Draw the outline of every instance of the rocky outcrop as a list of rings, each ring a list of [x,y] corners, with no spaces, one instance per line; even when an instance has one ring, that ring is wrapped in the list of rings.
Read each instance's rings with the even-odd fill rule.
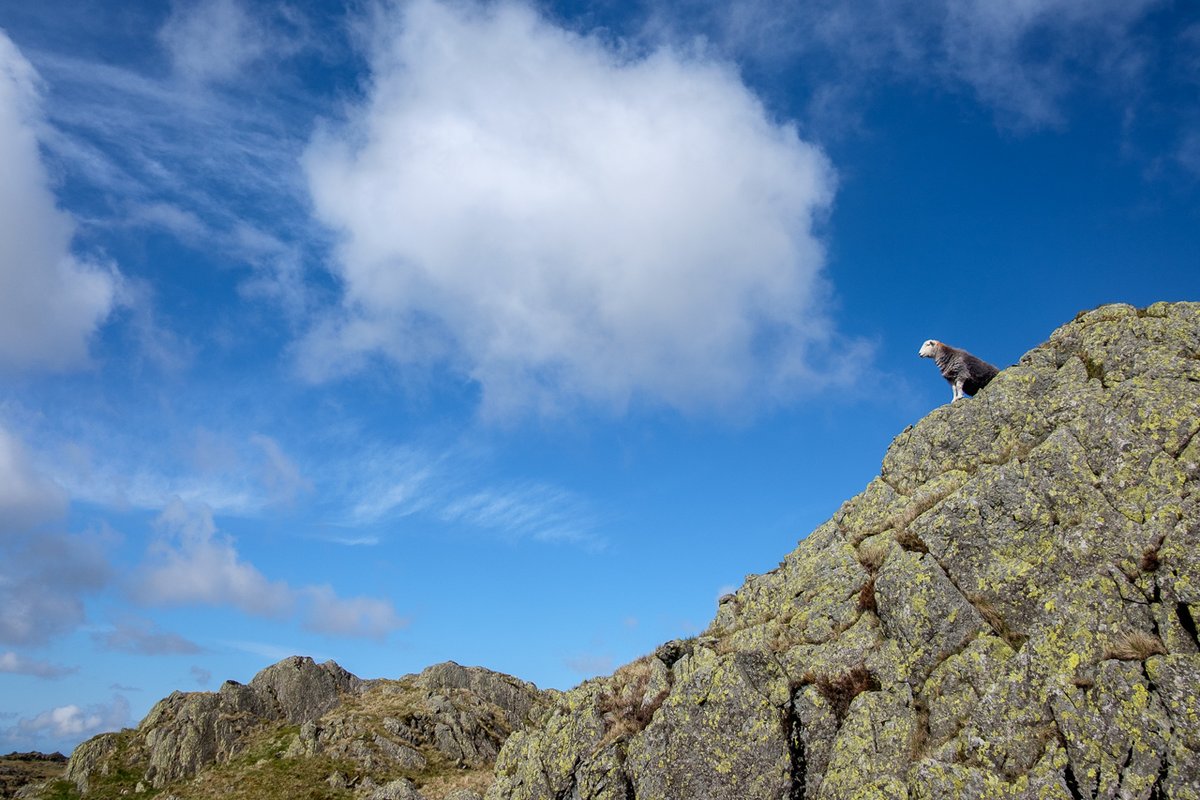
[[[217,692],[175,693],[158,703],[136,729],[102,735],[81,744],[72,755],[66,777],[84,797],[162,790],[178,800],[211,797],[289,797],[321,786],[321,796],[369,798],[376,800],[432,800],[473,791],[464,782],[486,789],[493,761],[505,739],[543,710],[550,696],[528,683],[485,670],[446,663],[398,680],[360,680],[332,662],[317,665],[310,658],[292,657],[261,671],[247,686],[228,680]]]
[[[318,665],[310,657],[291,657],[259,672],[248,686],[227,680],[217,692],[175,692],[155,705],[132,737],[127,733],[108,734],[93,738],[76,749],[68,766],[67,777],[86,793],[91,775],[110,767],[119,750],[122,760],[145,762],[144,784],[158,788],[192,776],[205,765],[227,762],[244,749],[249,733],[269,722],[300,723],[314,719],[341,703],[344,697],[360,688],[362,682],[331,661]]]
[[[661,647],[655,654],[560,696],[541,724],[515,733],[501,750],[488,800],[756,800],[1016,798],[1200,798],[1200,386],[1200,303],[1158,304],[1142,310],[1116,304],[1082,314],[993,380],[976,398],[938,408],[894,439],[877,477],[768,574],[750,577],[732,597],[722,598],[716,619],[702,636]]]

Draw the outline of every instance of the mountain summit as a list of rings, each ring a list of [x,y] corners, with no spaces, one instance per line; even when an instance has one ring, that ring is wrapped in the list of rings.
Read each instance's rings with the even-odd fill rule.
[[[286,661],[244,687],[228,683],[216,694],[174,695],[158,705],[137,730],[96,738],[78,748],[69,765],[73,784],[45,789],[102,798],[128,792],[177,798],[290,796],[413,800],[486,796],[488,800],[796,800],[1012,798],[1200,799],[1200,303],[1159,303],[1142,310],[1118,304],[1083,313],[998,376],[973,399],[938,408],[897,437],[886,453],[880,475],[767,574],[754,577],[721,601],[716,619],[702,635],[665,644],[654,653],[566,693],[542,693],[512,678],[446,664],[397,682],[362,682],[333,665]],[[447,775],[459,769],[479,779],[459,787]]]

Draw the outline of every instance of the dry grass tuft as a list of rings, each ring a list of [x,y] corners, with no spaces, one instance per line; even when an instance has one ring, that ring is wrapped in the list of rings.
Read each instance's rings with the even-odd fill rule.
[[[1142,572],[1154,572],[1159,568],[1160,564],[1159,554],[1157,547],[1150,547],[1145,550],[1139,563],[1139,566]]]
[[[919,697],[914,699],[914,724],[909,744],[912,761],[917,761],[924,757],[929,749],[930,729],[929,723],[930,717],[930,711],[927,704],[923,698]]]
[[[480,769],[441,776],[431,779],[420,787],[421,796],[429,800],[442,800],[453,791],[463,789],[470,790],[484,796],[494,780],[493,770],[489,769]]]
[[[1106,649],[1104,659],[1112,659],[1134,661],[1143,661],[1155,655],[1163,655],[1168,652],[1159,637],[1142,631],[1130,631],[1119,636]]]
[[[651,698],[647,696],[653,672],[650,656],[646,656],[623,667],[612,676],[608,690],[599,696],[597,708],[605,727],[605,735],[596,748],[597,752],[613,742],[643,730],[649,723],[668,695],[668,690],[664,689]]]
[[[875,540],[859,547],[856,553],[859,563],[870,573],[874,574],[879,570],[886,559],[890,547],[886,541]]]
[[[868,611],[873,612],[877,612],[877,603],[875,589],[876,577],[873,573],[868,580],[863,584],[858,595],[857,606],[859,610],[864,612]]]
[[[1019,649],[1027,641],[1028,637],[1012,628],[991,601],[982,595],[970,594],[967,599],[993,631],[1015,650]]]
[[[1140,560],[1139,565],[1142,572],[1154,572],[1160,567],[1160,556],[1159,551],[1165,540],[1165,535],[1160,535],[1155,537],[1144,551]]]
[[[844,721],[853,699],[864,692],[880,690],[880,684],[874,674],[870,672],[864,664],[858,664],[846,672],[835,676],[806,674],[800,682],[812,684],[830,704],[839,725]]]

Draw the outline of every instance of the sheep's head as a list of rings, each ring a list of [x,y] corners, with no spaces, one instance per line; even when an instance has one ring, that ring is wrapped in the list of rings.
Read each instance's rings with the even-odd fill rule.
[[[941,344],[939,341],[930,339],[924,342],[919,351],[919,357],[933,358],[937,349]]]

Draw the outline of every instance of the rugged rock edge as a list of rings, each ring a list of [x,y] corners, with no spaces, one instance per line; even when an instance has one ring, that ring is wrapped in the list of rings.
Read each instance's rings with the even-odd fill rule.
[[[1080,315],[996,378],[974,399],[941,407],[894,439],[877,478],[806,539],[772,573],[752,577],[722,604],[709,630],[565,694],[541,725],[513,734],[501,752],[487,800],[686,800],[839,800],[843,798],[1200,798],[1200,491],[1200,303],[1159,303],[1144,309],[1112,304]]]

